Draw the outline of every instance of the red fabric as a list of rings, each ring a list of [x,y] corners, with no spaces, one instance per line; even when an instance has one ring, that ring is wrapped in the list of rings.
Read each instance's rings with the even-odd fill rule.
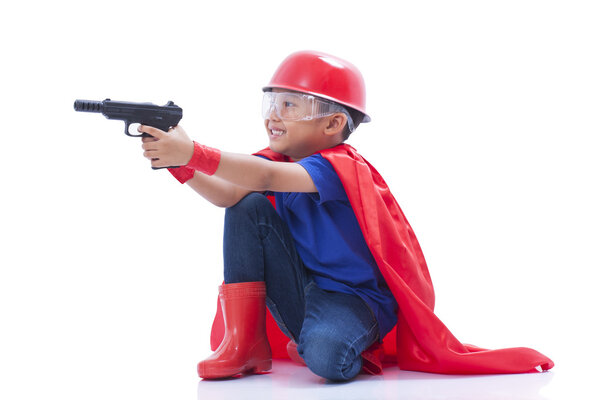
[[[192,157],[186,166],[187,167],[201,172],[207,175],[213,175],[218,168],[221,156],[220,150],[203,145],[200,144],[194,141],[194,151]]]
[[[399,305],[398,324],[384,339],[380,347],[374,346],[363,358],[378,367],[377,360],[394,361],[400,369],[449,374],[487,374],[536,372],[540,369],[547,370],[555,366],[551,359],[534,350],[525,347],[490,350],[464,344],[458,341],[434,313],[434,291],[425,260],[413,231],[387,185],[377,171],[349,145],[344,144],[319,152],[331,163],[341,179],[364,236],[381,272]],[[274,358],[281,354],[285,357],[287,340],[271,317],[267,324]],[[275,161],[284,161],[281,155],[266,149],[258,153]],[[213,326],[214,341],[220,341],[221,332]]]
[[[192,179],[194,175],[194,170],[185,166],[179,166],[181,167],[172,168],[168,168],[168,170],[181,184],[185,184],[188,180]]]

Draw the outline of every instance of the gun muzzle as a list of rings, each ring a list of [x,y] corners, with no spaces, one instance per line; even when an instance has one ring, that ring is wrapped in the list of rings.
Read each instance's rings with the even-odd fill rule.
[[[75,111],[85,112],[102,113],[104,106],[102,101],[84,100],[78,100],[80,99],[74,101],[74,107]]]

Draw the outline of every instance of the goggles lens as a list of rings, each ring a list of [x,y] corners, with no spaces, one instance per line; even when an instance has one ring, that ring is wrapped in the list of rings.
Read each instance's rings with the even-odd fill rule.
[[[305,120],[310,120],[327,116],[337,113],[344,113],[347,117],[350,130],[354,130],[353,122],[346,109],[338,104],[319,99],[313,96],[299,93],[285,92],[265,92],[263,97],[262,112],[263,119],[268,119],[273,112],[279,119],[292,121]]]
[[[313,119],[313,105],[315,98],[311,96],[293,93],[285,93],[265,92],[263,99],[263,118],[267,120],[273,111],[280,119],[291,120]]]

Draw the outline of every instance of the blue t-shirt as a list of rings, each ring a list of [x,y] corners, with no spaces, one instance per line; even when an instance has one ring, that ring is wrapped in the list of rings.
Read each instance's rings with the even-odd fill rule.
[[[295,241],[298,253],[320,289],[358,295],[369,305],[379,324],[381,341],[397,322],[396,312],[397,304],[378,267],[367,245],[340,179],[331,164],[318,153],[297,162],[310,174],[319,193],[274,193],[278,213],[287,224]]]

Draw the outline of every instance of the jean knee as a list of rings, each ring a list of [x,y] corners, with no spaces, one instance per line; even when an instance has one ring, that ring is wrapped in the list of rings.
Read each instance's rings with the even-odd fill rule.
[[[300,341],[298,348],[299,355],[304,359],[308,368],[315,374],[327,379],[334,381],[344,381],[354,378],[360,371],[362,367],[362,360],[360,354],[357,354],[350,344],[341,339],[334,336],[329,332],[311,332],[310,336],[301,334]]]
[[[270,201],[262,194],[253,192],[248,194],[234,205],[226,209],[226,214],[239,214],[246,215],[250,212],[254,212],[258,209],[260,209],[268,205],[272,207]]]
[[[259,193],[250,193],[233,206],[230,207],[225,210],[225,226],[236,226],[239,224],[245,225],[249,223],[253,226],[255,225],[275,211],[271,203],[267,198],[267,197]]]

